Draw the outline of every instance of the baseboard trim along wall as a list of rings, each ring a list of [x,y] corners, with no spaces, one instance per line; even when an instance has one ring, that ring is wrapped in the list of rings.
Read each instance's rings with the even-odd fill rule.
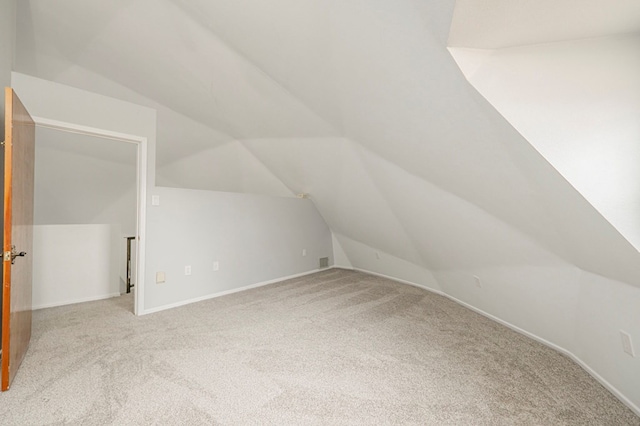
[[[568,350],[548,341],[543,338],[510,323],[500,318],[486,312],[441,291],[430,288],[426,286],[363,269],[340,266],[334,266],[334,268],[353,270],[388,279],[404,284],[414,286],[445,297],[475,312],[501,324],[517,332],[541,343],[569,357],[580,366],[629,408],[637,415],[640,416],[640,408],[630,400],[615,387],[600,375],[581,359]]]
[[[47,304],[35,305],[32,308],[32,310],[36,310],[55,307],[75,304],[95,301],[107,299],[121,296],[121,293],[117,292],[119,293],[114,293],[86,298],[76,299],[59,302]]]
[[[154,308],[146,309],[142,312],[139,312],[139,315],[151,314],[169,309],[219,297],[256,288],[279,282],[312,274],[321,271],[325,271],[329,269],[333,269],[333,267],[328,267],[330,268],[316,269],[301,273],[278,278],[273,279],[237,288],[219,292],[170,304]]]
[[[371,275],[372,275],[391,280],[404,284],[423,289],[439,295],[447,297],[445,293],[439,290],[420,284],[402,279],[397,278],[387,275],[367,270],[359,268],[355,268],[339,266],[335,266],[334,268],[338,268],[343,269],[352,270],[365,273]]]

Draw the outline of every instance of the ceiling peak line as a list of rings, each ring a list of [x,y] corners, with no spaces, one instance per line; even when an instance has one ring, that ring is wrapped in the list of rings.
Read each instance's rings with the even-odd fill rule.
[[[371,170],[371,166],[367,162],[364,156],[364,151],[368,152],[373,155],[376,155],[361,145],[361,144],[350,139],[347,139],[352,146],[362,167],[365,171],[378,193],[384,201],[392,215],[403,232],[406,240],[410,242],[412,251],[416,254],[421,263],[419,266],[432,270],[432,266],[423,255],[415,239],[411,237],[412,234],[407,227],[404,222],[398,215],[397,210],[393,208],[393,203],[390,203],[385,195],[385,191],[382,190],[379,185],[379,179],[375,177]],[[403,259],[412,263],[414,260]]]
[[[213,28],[201,19],[201,15],[196,12],[182,3],[176,5],[189,19],[211,34],[221,43],[244,60],[248,64],[252,67],[264,77],[275,85],[298,104],[311,113],[329,128],[333,132],[335,136],[344,136],[344,131],[338,127],[297,95],[290,90],[285,84],[278,80],[260,66],[256,62],[252,60],[248,54],[217,33]]]
[[[514,225],[500,216],[494,214],[480,205],[450,190],[404,168],[402,166],[388,158],[380,155],[359,142],[349,139],[353,143],[358,146],[359,150],[366,152],[383,162],[388,164],[406,174],[425,183],[442,192],[447,194],[461,202],[467,204],[500,222],[511,232],[520,236],[529,243],[539,247],[551,253],[558,258],[568,263],[573,264],[572,260],[567,258],[566,254],[560,253],[555,249],[542,242],[528,232],[523,231],[518,227]],[[373,182],[377,181],[369,174]],[[394,215],[397,219],[397,216],[394,211]]]
[[[237,140],[233,142],[235,142],[242,148],[244,149],[247,154],[257,162],[276,179],[286,188],[291,192],[292,197],[296,195],[296,190],[289,185],[259,158],[242,140]]]

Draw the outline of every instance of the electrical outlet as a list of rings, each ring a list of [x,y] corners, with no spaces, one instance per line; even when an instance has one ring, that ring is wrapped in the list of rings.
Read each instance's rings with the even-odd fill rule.
[[[191,266],[185,266],[185,272],[184,272],[186,276],[192,275],[191,274]]]
[[[475,282],[476,287],[481,288],[482,288],[482,285],[481,280],[478,276],[474,275],[473,277]]]
[[[156,275],[156,283],[158,284],[163,283],[166,281],[166,277],[165,272],[157,272]]]
[[[219,263],[218,261],[214,261],[213,264],[213,271],[218,271],[219,269]]]
[[[306,248],[304,249],[302,249],[302,255],[303,257],[307,255],[307,251]]]
[[[627,333],[621,330],[620,329],[620,333],[622,342],[622,347],[624,352],[633,357],[635,357],[635,355],[633,345],[631,338],[631,336]]]

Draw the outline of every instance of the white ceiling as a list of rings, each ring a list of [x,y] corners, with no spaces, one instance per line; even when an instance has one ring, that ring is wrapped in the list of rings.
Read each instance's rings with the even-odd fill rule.
[[[447,36],[455,1],[386,0],[274,0],[267,2],[260,0],[125,0],[94,2],[79,0],[28,0],[19,1],[17,71],[158,108],[158,181],[165,185],[285,195],[308,192],[332,230],[344,241],[356,242],[344,250],[355,259],[354,246],[367,246],[420,267],[433,269],[572,265],[626,282],[640,283],[639,253],[623,238],[469,85],[447,50]]]
[[[449,38],[449,46],[487,49],[491,49],[596,37],[603,37],[615,35],[640,32],[640,2],[635,0],[457,0]]]
[[[335,133],[332,128],[249,60],[228,47],[216,34],[201,26],[170,0],[134,0],[110,2],[89,2],[64,0],[59,2],[37,1],[20,3],[19,24],[21,31],[21,45],[41,55],[81,66],[107,77],[117,83],[171,107],[211,127],[237,138],[256,137],[293,137],[311,134],[321,136]],[[36,71],[64,72],[46,65],[40,66],[37,59],[31,65],[28,58],[20,57],[25,61],[21,65]]]

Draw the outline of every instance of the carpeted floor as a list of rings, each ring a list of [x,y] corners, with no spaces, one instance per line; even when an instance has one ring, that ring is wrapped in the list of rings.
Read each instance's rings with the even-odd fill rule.
[[[361,425],[365,424],[474,425],[640,425],[640,419],[569,359],[546,347],[439,296],[420,289],[357,272],[336,269],[143,317],[132,316],[132,298],[128,297],[35,311],[32,345],[10,391],[0,395],[0,425],[80,424],[85,425],[259,425]]]

